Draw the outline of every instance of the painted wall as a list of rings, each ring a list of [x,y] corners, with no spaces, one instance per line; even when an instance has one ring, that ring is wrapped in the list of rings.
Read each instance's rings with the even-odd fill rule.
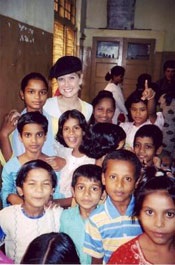
[[[140,29],[150,29],[163,31],[165,32],[164,51],[175,51],[175,1],[173,0],[138,0],[136,1],[135,20],[135,28]]]
[[[160,32],[160,35],[164,34],[164,38],[163,49],[165,51],[175,51],[175,29],[174,25],[175,17],[174,19],[175,9],[175,0],[136,0],[135,11],[135,15],[134,28],[140,30],[152,30],[155,32]],[[87,6],[86,29],[95,29],[106,28],[107,22],[107,16],[106,12],[107,0],[87,0]],[[129,34],[127,37],[131,34],[128,30],[125,35]],[[139,35],[147,35],[147,33],[144,34],[143,31]],[[117,34],[114,30],[113,35]],[[148,32],[152,35],[151,31],[146,31]],[[102,33],[105,34],[105,31]],[[89,36],[86,37],[89,38]],[[86,33],[87,35],[87,30]],[[90,33],[91,35],[91,30]]]
[[[48,32],[53,33],[54,15],[54,0],[4,0],[0,0],[0,14],[14,19],[25,23],[30,25],[44,30]]]
[[[106,28],[107,24],[107,0],[87,0],[87,5],[86,22],[86,27],[89,28]]]

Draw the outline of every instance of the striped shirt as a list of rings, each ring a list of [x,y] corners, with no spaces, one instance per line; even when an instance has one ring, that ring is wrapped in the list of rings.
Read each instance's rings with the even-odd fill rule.
[[[137,219],[134,223],[131,218],[132,212],[134,205],[134,197],[132,197],[126,211],[125,215],[121,215],[108,196],[104,204],[99,206],[92,214],[89,219],[86,225],[85,241],[84,246],[84,252],[95,258],[103,258],[103,262],[107,263],[112,253],[121,245],[142,233],[142,230]]]

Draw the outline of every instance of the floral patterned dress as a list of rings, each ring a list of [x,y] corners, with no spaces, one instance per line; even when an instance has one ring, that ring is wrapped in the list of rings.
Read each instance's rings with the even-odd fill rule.
[[[138,236],[119,247],[111,256],[111,257],[108,262],[108,264],[132,264],[145,265],[149,265],[153,264],[149,262],[145,259],[138,240],[139,236]]]
[[[165,120],[164,125],[162,130],[163,134],[163,149],[169,152],[170,155],[171,153],[172,158],[175,158],[175,98],[173,98],[171,99],[169,105],[166,101],[166,95],[164,94],[160,97],[159,101],[160,107],[162,110],[163,115]]]

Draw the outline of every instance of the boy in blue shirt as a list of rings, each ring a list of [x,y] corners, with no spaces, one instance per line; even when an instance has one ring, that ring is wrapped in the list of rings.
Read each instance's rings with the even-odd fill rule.
[[[1,195],[3,207],[9,206],[11,204],[19,204],[23,202],[23,200],[16,192],[16,187],[15,183],[18,170],[20,169],[23,164],[29,161],[37,159],[43,160],[47,162],[49,156],[42,152],[42,148],[46,140],[48,129],[48,122],[47,118],[38,111],[31,111],[33,112],[28,112],[22,115],[19,119],[17,124],[17,128],[20,136],[20,139],[24,146],[25,150],[23,154],[19,156],[15,156],[10,159],[4,166],[2,172],[2,186]],[[63,197],[59,192],[59,183],[60,173],[61,172],[57,171],[57,177],[58,183],[55,192],[53,196],[55,200]]]
[[[91,264],[91,257],[85,253],[83,253],[83,246],[85,234],[85,225],[90,214],[97,206],[102,196],[103,190],[104,188],[101,179],[102,170],[99,166],[91,164],[87,164],[78,167],[73,173],[72,186],[72,192],[74,197],[77,204],[75,207],[70,208],[63,211],[61,218],[61,224],[60,231],[67,233],[71,237],[75,244],[80,258],[81,264]]]
[[[102,181],[105,186],[108,195],[104,204],[99,206],[91,215],[86,225],[85,241],[84,246],[84,252],[92,256],[92,264],[107,263],[113,251],[117,249],[121,245],[143,232],[137,220],[134,223],[131,218],[134,205],[134,200],[133,193],[136,182],[140,176],[141,168],[140,162],[136,155],[130,151],[126,150],[116,150],[106,155],[102,165]]]

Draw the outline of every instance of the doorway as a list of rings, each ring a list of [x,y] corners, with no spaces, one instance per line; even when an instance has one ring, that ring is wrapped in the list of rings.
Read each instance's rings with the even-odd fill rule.
[[[147,73],[152,75],[153,71],[153,61],[155,45],[155,39],[146,39],[124,38],[94,37],[93,40],[92,54],[91,77],[91,88],[90,94],[91,100],[96,96],[99,91],[104,89],[107,84],[105,80],[105,75],[113,66],[117,65],[121,65],[126,69],[123,84],[123,92],[125,99],[135,90],[138,76],[143,73]]]

